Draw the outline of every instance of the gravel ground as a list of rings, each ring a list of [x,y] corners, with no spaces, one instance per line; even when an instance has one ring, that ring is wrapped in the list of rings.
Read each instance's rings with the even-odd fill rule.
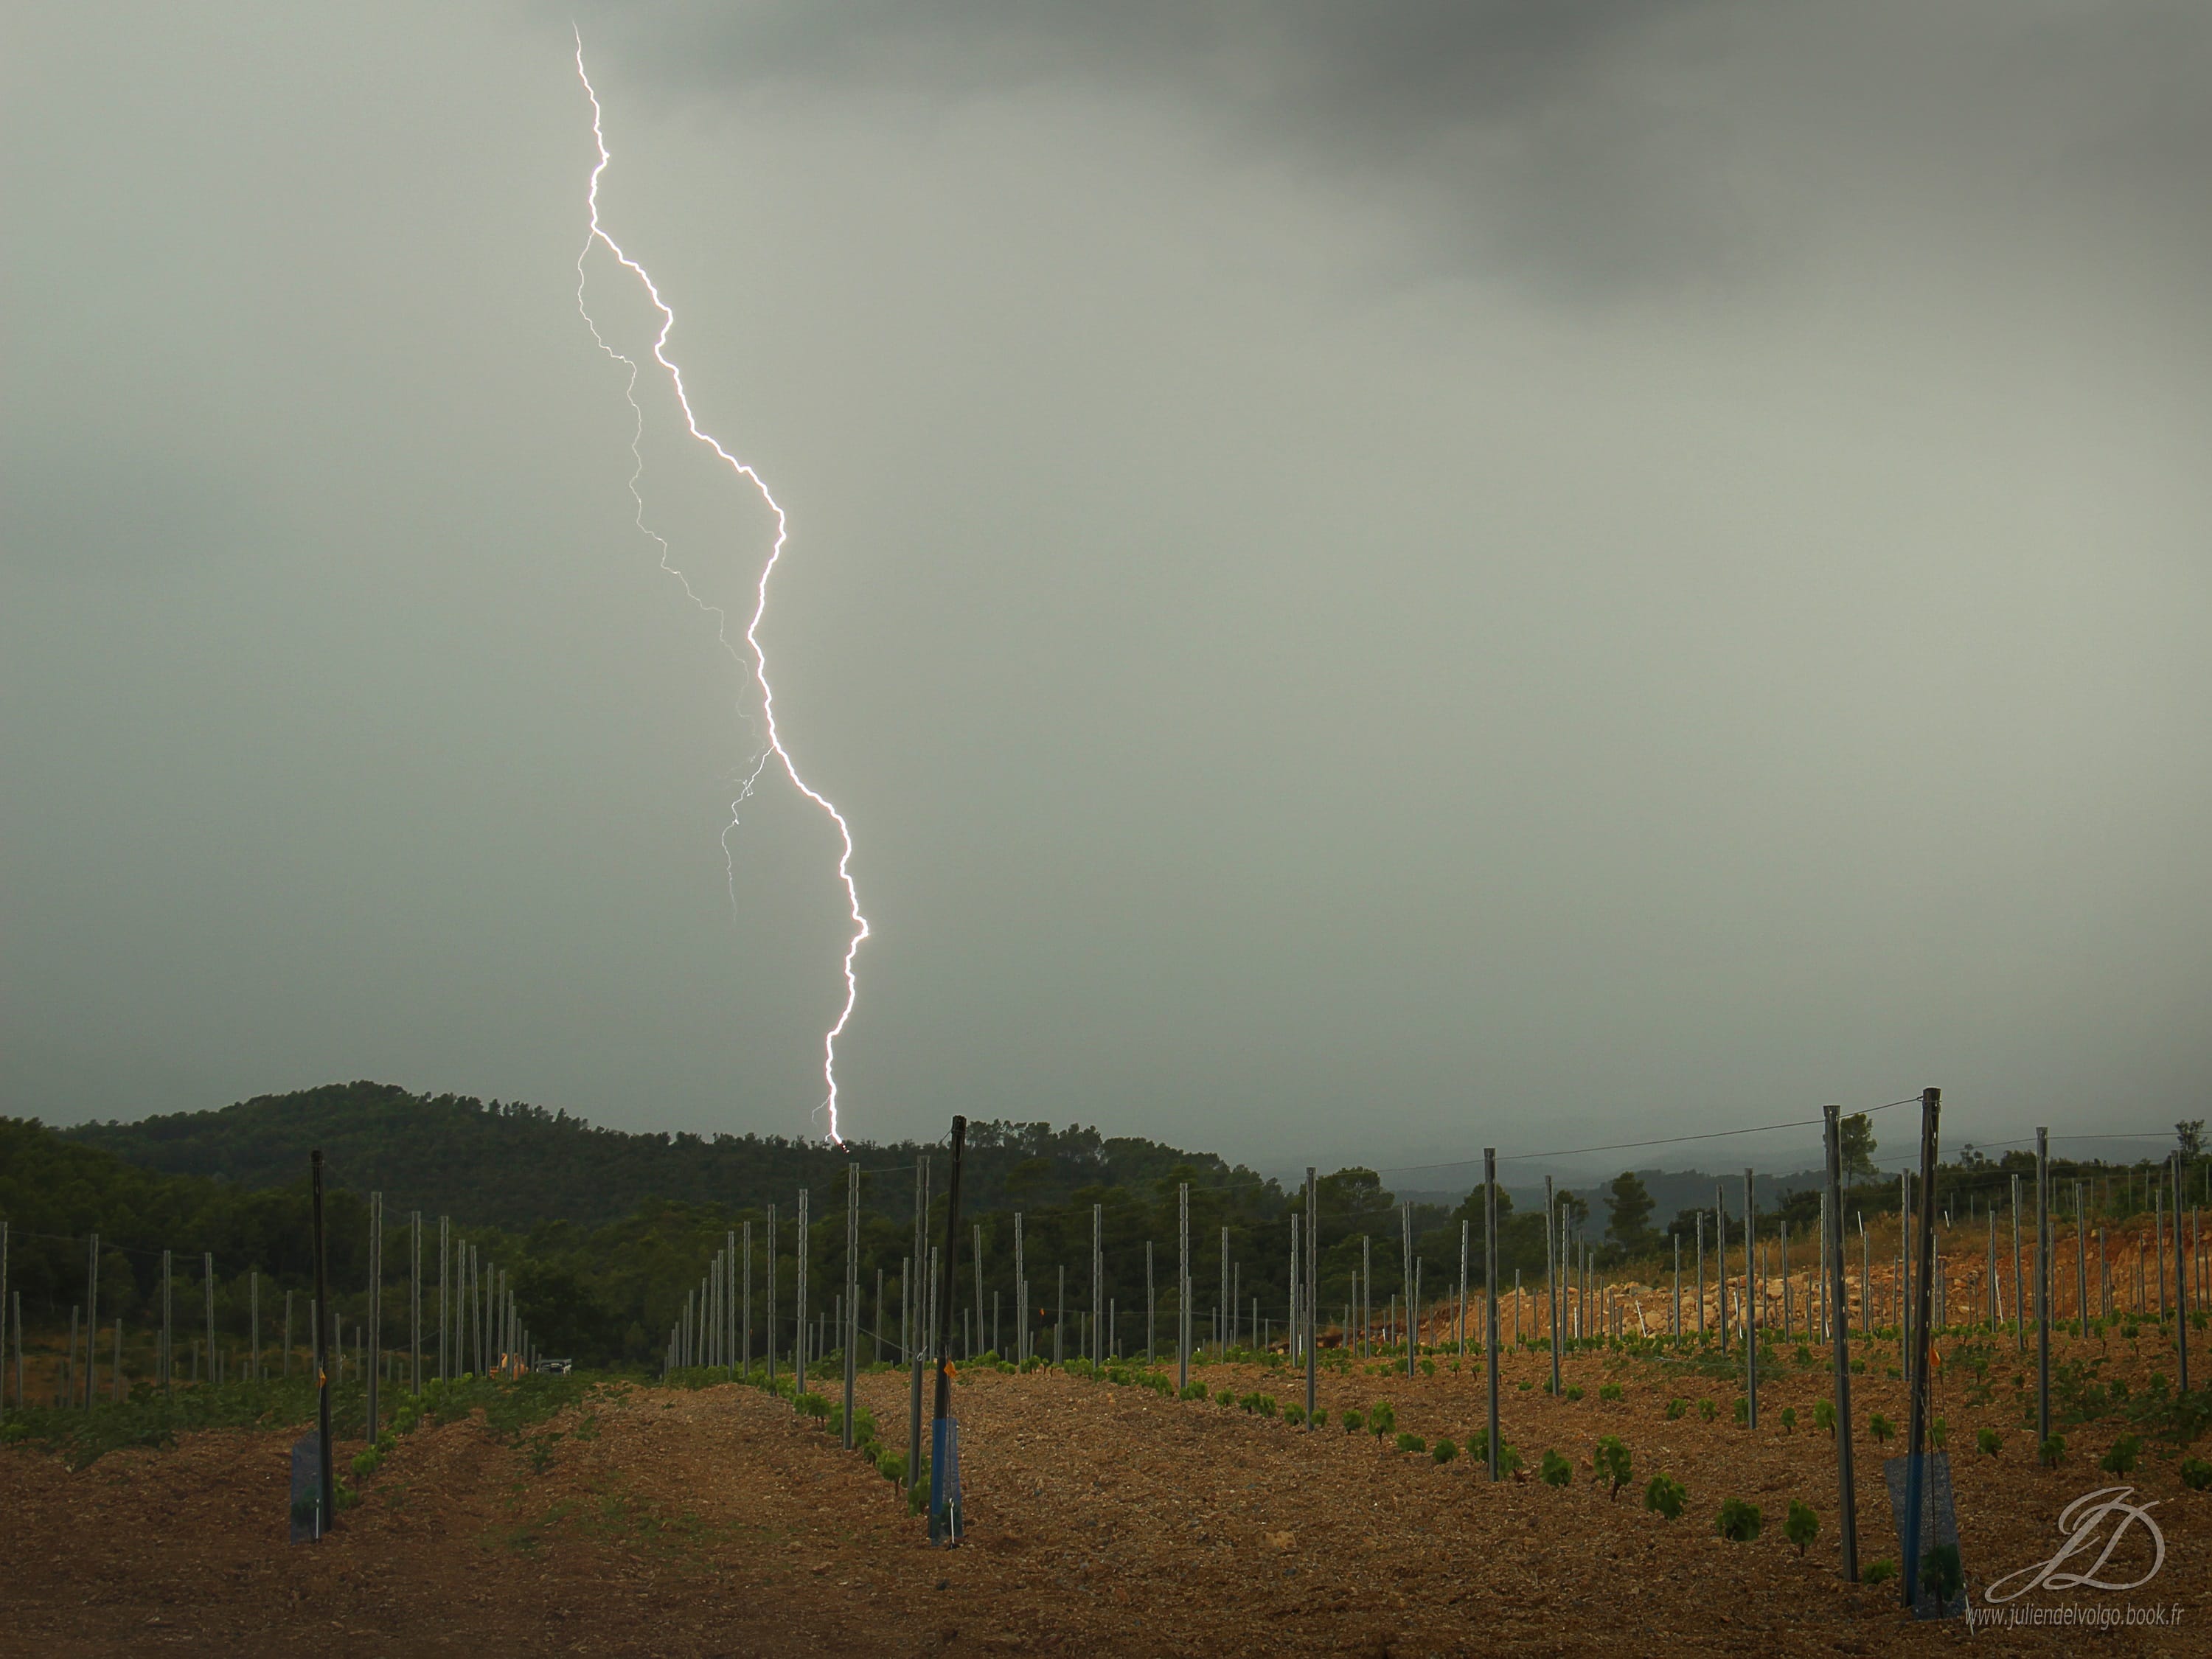
[[[434,1654],[508,1642],[525,1650],[621,1655],[868,1655],[971,1648],[1179,1655],[1660,1652],[1679,1647],[1755,1654],[1922,1652],[1993,1640],[2002,1651],[2212,1652],[2206,1620],[2212,1495],[2184,1490],[2170,1462],[2148,1458],[2129,1481],[2163,1528],[2166,1560],[2154,1583],[2133,1593],[2035,1591],[2021,1604],[2179,1614],[2178,1628],[1967,1630],[1902,1620],[1890,1592],[1839,1581],[1832,1449],[1825,1436],[1778,1428],[1784,1404],[1808,1424],[1823,1374],[1790,1364],[1763,1387],[1760,1431],[1733,1426],[1734,1386],[1644,1361],[1579,1356],[1567,1366],[1584,1400],[1552,1399],[1535,1387],[1545,1364],[1531,1353],[1507,1359],[1504,1437],[1534,1462],[1547,1446],[1577,1459],[1573,1485],[1487,1481],[1466,1457],[1443,1467],[1338,1428],[1311,1435],[1249,1413],[1060,1375],[971,1371],[955,1389],[971,1531],[963,1549],[931,1552],[888,1481],[755,1389],[617,1389],[546,1426],[560,1438],[501,1444],[478,1421],[421,1429],[402,1441],[334,1536],[314,1547],[283,1543],[289,1435],[210,1431],[167,1451],[113,1454],[78,1474],[21,1446],[0,1453],[0,1506],[11,1542],[0,1652],[54,1655],[178,1650]],[[2063,1504],[2117,1479],[2094,1468],[2114,1431],[2077,1429],[2061,1468],[2038,1468],[2004,1368],[1993,1406],[1966,1407],[1962,1377],[1943,1381],[1966,1571],[1975,1585],[2051,1556]],[[1403,1431],[1461,1440],[1482,1418],[1479,1374],[1322,1375],[1321,1401],[1333,1413],[1389,1399]],[[1860,1440],[1862,1560],[1897,1553],[1875,1447]],[[1591,1480],[1589,1449],[1609,1432],[1632,1449],[1636,1483],[1612,1500]],[[1749,1545],[1719,1539],[1713,1518],[1725,1496],[1759,1504],[1766,1529]],[[1296,1397],[1291,1374],[1223,1366],[1200,1373],[1210,1386]],[[1686,1482],[1689,1508],[1672,1523],[1641,1508],[1642,1482],[1658,1471]],[[905,1423],[904,1378],[864,1376],[861,1395],[896,1436]],[[1902,1417],[1902,1385],[1877,1376],[1854,1379],[1856,1414]],[[1821,1534],[1802,1559],[1780,1530],[1792,1498],[1820,1511]],[[1674,1395],[1717,1401],[1717,1421],[1662,1414]],[[1987,1424],[2008,1435],[1996,1459],[1972,1452],[1972,1430]],[[1622,1382],[1623,1400],[1596,1399],[1605,1380]]]

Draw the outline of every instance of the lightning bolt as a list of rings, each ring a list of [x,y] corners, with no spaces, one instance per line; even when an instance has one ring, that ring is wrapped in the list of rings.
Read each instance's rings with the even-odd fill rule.
[[[585,261],[595,244],[603,245],[617,261],[638,279],[662,320],[651,355],[668,376],[690,434],[753,489],[774,516],[776,532],[757,585],[756,604],[743,635],[760,693],[767,744],[732,804],[732,818],[721,836],[734,902],[734,865],[727,837],[738,822],[737,812],[770,763],[778,763],[795,789],[824,813],[835,826],[842,844],[836,871],[846,892],[853,929],[842,959],[845,1000],[823,1041],[828,1140],[840,1146],[836,1044],[852,1018],[857,1000],[855,957],[871,933],[850,868],[854,844],[847,820],[830,799],[805,781],[782,739],[776,719],[775,697],[758,631],[767,608],[769,585],[787,546],[789,526],[785,511],[755,469],[737,458],[701,427],[690,404],[682,372],[665,350],[676,319],[647,271],[612,239],[599,222],[598,197],[600,180],[611,159],[605,141],[602,107],[586,70],[580,31],[577,31],[576,70],[590,104],[598,160],[590,175],[587,199],[590,230],[576,262],[578,309],[601,350],[629,369],[625,394],[635,416],[631,446],[635,466],[629,481],[639,529],[659,545],[661,568],[676,577],[695,605],[717,617],[717,641],[736,660],[743,661],[729,640],[727,612],[701,599],[682,571],[670,562],[670,544],[646,523],[639,481],[644,470],[641,449],[643,414],[635,395],[641,365],[611,346],[601,334],[586,306]]]

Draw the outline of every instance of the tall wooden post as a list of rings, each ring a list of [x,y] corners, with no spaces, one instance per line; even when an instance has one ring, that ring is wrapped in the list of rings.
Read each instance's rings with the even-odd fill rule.
[[[845,1288],[842,1313],[844,1328],[841,1334],[843,1354],[843,1408],[841,1439],[843,1449],[850,1450],[854,1443],[854,1405],[858,1322],[858,1269],[860,1170],[857,1162],[848,1165]]]
[[[449,1283],[451,1245],[450,1217],[441,1215],[439,1221],[438,1339],[438,1375],[441,1381],[451,1380],[451,1373]]]
[[[1902,1583],[1903,1604],[1909,1610],[1917,1606],[1919,1594],[1923,1498],[1926,1489],[1925,1450],[1927,1439],[1932,1351],[1932,1308],[1936,1193],[1940,1090],[1923,1090],[1920,1160],[1920,1224],[1913,1315],[1914,1348],[1907,1374],[1910,1402],[1908,1439],[1907,1494]]]
[[[2050,1340],[2051,1279],[2051,1239],[2049,1209],[2048,1127],[2039,1127],[2036,1131],[2036,1200],[2037,1204],[2036,1313],[2038,1326],[2038,1373],[2037,1393],[2038,1436],[2039,1443],[2051,1435],[2050,1400]]]
[[[1316,1431],[1317,1373],[1317,1185],[1316,1166],[1308,1166],[1306,1172],[1306,1201],[1304,1235],[1304,1280],[1305,1422],[1309,1433]]]
[[[1559,1293],[1559,1242],[1554,1212],[1553,1177],[1547,1175],[1545,1200],[1547,1298],[1549,1305],[1551,1389],[1554,1399],[1559,1395],[1561,1383],[1560,1351],[1562,1334]]]
[[[808,1391],[807,1298],[811,1244],[809,1224],[809,1189],[802,1188],[799,1191],[794,1247],[795,1280],[794,1293],[794,1346],[793,1361],[795,1409],[799,1397]]]
[[[1717,1322],[1721,1351],[1724,1353],[1728,1351],[1729,1335],[1725,1206],[1723,1185],[1717,1180],[1715,1212],[1716,1237]]]
[[[957,1255],[966,1119],[957,1114],[952,1120],[942,1301],[939,1306],[934,1341],[936,1350],[930,1499],[929,1536],[931,1543],[957,1546],[960,1540],[960,1498],[945,1335],[957,1286]]]
[[[88,1280],[83,1406],[89,1412],[94,1402],[96,1384],[97,1358],[99,1236],[95,1231],[88,1237]]]
[[[1754,1431],[1758,1425],[1758,1349],[1759,1296],[1753,1287],[1753,1260],[1756,1236],[1753,1170],[1747,1166],[1744,1171],[1744,1249],[1746,1267],[1745,1308],[1745,1340],[1747,1406],[1747,1426]]]
[[[2077,1244],[2077,1317],[2079,1334],[2087,1337],[2091,1316],[2087,1288],[2086,1246],[2087,1231],[2086,1213],[2083,1200],[2083,1182],[2077,1178],[2073,1183],[2073,1211],[2076,1225]]]
[[[2181,1157],[2178,1150],[2172,1156],[2172,1162],[2176,1267],[2176,1322],[2178,1343],[2179,1390],[2185,1395],[2190,1389],[2188,1334],[2191,1304],[2187,1279],[2187,1262],[2191,1252],[2184,1247],[2181,1224],[2183,1212]]]
[[[311,1205],[313,1267],[314,1284],[313,1318],[315,1326],[313,1349],[316,1370],[319,1472],[314,1534],[318,1539],[329,1531],[334,1513],[335,1474],[328,1353],[328,1297],[324,1199],[324,1157],[320,1149],[311,1152]]]
[[[1845,1581],[1858,1582],[1855,1481],[1850,1389],[1848,1302],[1844,1279],[1841,1202],[1840,1106],[1824,1107],[1824,1129],[1826,1174],[1826,1202],[1824,1206],[1825,1258],[1829,1270],[1830,1323],[1841,1539]]]
[[[370,1193],[368,1340],[365,1366],[367,1438],[372,1444],[377,1440],[380,1421],[379,1386],[381,1333],[382,1196],[380,1191]]]
[[[1362,1261],[1360,1290],[1361,1355],[1363,1359],[1371,1357],[1372,1334],[1371,1235],[1362,1235]]]
[[[1414,1376],[1418,1341],[1418,1310],[1413,1304],[1417,1292],[1416,1271],[1413,1258],[1411,1200],[1401,1203],[1401,1271],[1404,1294],[1407,1307],[1407,1319],[1405,1328],[1406,1342],[1406,1374],[1409,1380]]]
[[[1494,1148],[1485,1148],[1485,1297],[1486,1314],[1484,1357],[1486,1374],[1488,1474],[1493,1483],[1499,1480],[1501,1472],[1499,1397],[1500,1352],[1497,1283],[1497,1208],[1496,1156]]]
[[[1462,1254],[1456,1315],[1458,1352],[1462,1364],[1468,1355],[1468,1310],[1471,1244],[1471,1219],[1463,1218],[1462,1228]]]
[[[908,1455],[906,1468],[908,1490],[911,1497],[921,1468],[923,1349],[927,1345],[920,1310],[927,1303],[929,1290],[925,1244],[929,1195],[928,1158],[924,1154],[917,1159],[912,1267],[915,1279],[915,1316],[911,1322],[913,1337],[909,1365],[910,1379]]]
[[[411,1391],[418,1396],[422,1391],[422,1221],[421,1211],[410,1212],[410,1342]]]
[[[1188,1391],[1190,1351],[1191,1322],[1189,1306],[1189,1287],[1188,1182],[1179,1183],[1178,1354],[1178,1394]]]
[[[1214,1322],[1218,1358],[1231,1340],[1234,1300],[1230,1279],[1230,1249],[1229,1230],[1225,1224],[1220,1230],[1220,1267],[1221,1280],[1219,1299]]]
[[[1704,1294],[1705,1279],[1705,1213],[1699,1210],[1695,1218],[1696,1265],[1696,1312],[1697,1334],[1701,1345],[1706,1334]]]

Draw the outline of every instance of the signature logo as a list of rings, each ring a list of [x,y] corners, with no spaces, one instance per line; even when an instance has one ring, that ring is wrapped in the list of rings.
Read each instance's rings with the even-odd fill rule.
[[[2128,1591],[2148,1583],[2162,1568],[2166,1550],[2162,1532],[2148,1512],[2158,1501],[2139,1504],[2130,1502],[2134,1487],[2115,1486],[2092,1492],[2076,1498],[2060,1513],[2057,1527],[2064,1541],[2050,1559],[1995,1581],[1983,1592],[1984,1601],[1992,1605],[2013,1600],[2038,1587],[2060,1591],[2085,1587],[2109,1591]],[[2119,1583],[2100,1576],[2129,1534],[2139,1524],[2147,1533],[2153,1553],[2150,1568],[2138,1578]],[[2097,1553],[2085,1565],[2078,1564],[2094,1550]]]

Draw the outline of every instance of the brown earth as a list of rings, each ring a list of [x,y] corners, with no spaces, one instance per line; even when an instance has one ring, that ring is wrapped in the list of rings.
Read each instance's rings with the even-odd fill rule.
[[[209,1431],[168,1451],[114,1453],[80,1473],[21,1446],[0,1452],[0,1506],[9,1540],[0,1653],[64,1656],[154,1651],[378,1654],[507,1650],[620,1655],[872,1655],[962,1649],[1214,1656],[1269,1653],[1881,1653],[1954,1650],[1974,1639],[1958,1620],[1918,1625],[1899,1616],[1893,1590],[1839,1582],[1832,1449],[1824,1436],[1779,1430],[1784,1404],[1808,1421],[1822,1376],[1790,1364],[1763,1388],[1760,1431],[1732,1426],[1733,1388],[1642,1362],[1579,1356],[1566,1365],[1579,1402],[1517,1388],[1543,1375],[1538,1355],[1508,1358],[1504,1437],[1534,1461],[1550,1445],[1577,1459],[1573,1486],[1487,1482],[1466,1457],[1443,1467],[1337,1428],[1309,1436],[1273,1419],[1063,1376],[971,1372],[955,1389],[971,1528],[963,1548],[931,1552],[891,1485],[782,1404],[753,1389],[616,1389],[557,1420],[547,1466],[473,1422],[423,1428],[404,1438],[333,1536],[315,1546],[283,1543],[289,1434]],[[1992,1407],[1966,1407],[1958,1377],[1943,1382],[1966,1570],[1974,1585],[2051,1556],[2061,1507],[2115,1479],[2094,1468],[2116,1431],[2077,1428],[2061,1468],[2038,1468],[2006,1363]],[[1984,1632],[2002,1651],[2049,1652],[2086,1639],[2113,1653],[2207,1653],[2212,1495],[2184,1490],[2170,1461],[2148,1459],[2130,1481],[2163,1527],[2167,1559],[2154,1583],[2133,1594],[2033,1592],[2020,1604],[2179,1610],[2179,1627]],[[1481,1419],[1480,1376],[1443,1365],[1432,1377],[1322,1375],[1320,1399],[1334,1412],[1391,1399],[1402,1430],[1460,1439]],[[1860,1440],[1861,1559],[1897,1554],[1877,1448]],[[1634,1453],[1637,1483],[1612,1501],[1590,1480],[1589,1449],[1616,1432]],[[1759,1504],[1766,1529],[1749,1545],[1719,1539],[1712,1517],[1729,1495]],[[1689,1509],[1671,1523],[1640,1507],[1641,1482],[1658,1470],[1686,1482]],[[1291,1375],[1223,1366],[1200,1374],[1212,1386],[1295,1396]],[[1856,1415],[1902,1417],[1901,1385],[1881,1376],[1854,1378]],[[885,1425],[905,1424],[904,1378],[864,1376],[861,1395]],[[1820,1538],[1802,1559],[1781,1533],[1791,1498],[1820,1512]],[[1718,1420],[1662,1415],[1670,1394],[1717,1401]],[[2000,1457],[1975,1455],[1972,1431],[1987,1423],[2008,1436]],[[1625,1383],[1624,1401],[1596,1400],[1607,1377]]]

